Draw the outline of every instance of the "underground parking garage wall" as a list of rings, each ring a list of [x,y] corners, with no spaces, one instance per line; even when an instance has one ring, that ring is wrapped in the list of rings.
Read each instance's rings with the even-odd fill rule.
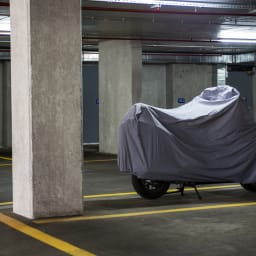
[[[180,106],[179,99],[184,99],[186,103],[194,98],[197,95],[204,89],[208,87],[215,86],[217,85],[217,65],[210,65],[188,64],[170,64],[166,66],[167,72],[166,70],[167,78],[166,76],[167,82],[167,107],[176,107]]]
[[[166,65],[158,64],[159,65],[154,65],[150,64],[152,65],[143,65],[142,78],[142,85],[141,102],[151,105],[163,108],[166,108]]]
[[[205,65],[183,64],[171,64],[167,65],[163,64],[144,64],[142,70],[142,75],[141,102],[159,107],[170,108],[174,105],[181,105],[176,99],[184,97],[187,101],[191,99],[206,87],[205,82],[210,86],[214,86],[217,84],[216,79],[216,65]],[[0,147],[11,147],[11,121],[10,98],[10,61],[2,61],[0,64]],[[256,75],[254,71],[253,76],[253,98],[256,99]],[[91,83],[91,77],[97,73],[96,71],[95,74],[90,73],[87,86],[92,87],[98,86],[98,83]],[[175,91],[177,96],[173,96],[173,85],[177,84]],[[255,114],[256,112],[256,101],[253,101],[253,108]],[[84,132],[86,135],[86,129],[89,133],[93,131],[88,131],[88,127],[84,127]],[[94,62],[95,70],[98,70],[98,64]],[[87,117],[85,125],[91,120],[90,117]],[[99,80],[95,76],[92,80]],[[84,68],[84,73],[89,72]],[[88,78],[88,73],[83,75]],[[98,126],[94,127],[98,132]],[[176,76],[172,72],[177,72]],[[85,111],[83,117],[85,120]],[[197,79],[200,75],[201,79]],[[95,96],[92,100],[95,101]],[[88,98],[92,97],[90,94]],[[84,143],[86,141],[84,136]],[[182,85],[188,85],[185,87]]]
[[[217,85],[217,65],[176,64],[158,65],[143,65],[141,88],[141,93],[135,102],[132,98],[132,88],[131,84],[132,78],[137,77],[131,71],[131,61],[128,61],[129,65],[125,67],[127,60],[127,55],[125,49],[122,52],[123,58],[113,61],[113,56],[117,55],[118,49],[116,45],[111,47],[111,43],[108,42],[110,48],[105,48],[106,41],[102,45],[100,53],[100,67],[99,65],[100,76],[100,152],[109,153],[117,154],[117,149],[118,127],[123,116],[132,104],[137,102],[141,102],[159,107],[168,108],[176,107],[181,105],[178,99],[183,99],[187,102],[200,93],[204,88]],[[120,42],[119,47],[122,47],[123,42]],[[137,83],[138,89],[140,87]]]
[[[170,108],[177,107],[184,103],[179,99],[184,99],[186,103],[191,100],[203,90],[207,87],[216,86],[217,84],[217,65],[179,64],[144,64],[143,66],[142,87],[141,102],[151,105],[164,108]]]

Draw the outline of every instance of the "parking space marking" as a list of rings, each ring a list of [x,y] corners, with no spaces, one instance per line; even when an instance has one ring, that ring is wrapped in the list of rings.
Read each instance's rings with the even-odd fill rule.
[[[84,199],[103,198],[106,197],[119,197],[133,195],[137,195],[137,193],[135,192],[122,192],[120,193],[113,193],[105,194],[87,195],[83,196]],[[242,187],[238,184],[231,184],[233,185],[228,185],[214,186],[200,187],[196,188],[200,191],[203,190],[209,190],[214,189],[212,190],[219,189],[223,189],[236,188],[240,188]],[[194,188],[185,187],[185,191],[194,191]],[[170,192],[168,193],[179,191],[176,189],[170,189],[166,192]]]
[[[212,186],[207,186],[197,187],[198,190],[206,190],[215,189],[219,189],[234,188],[238,188],[238,187],[242,188],[240,184],[231,184],[233,185],[228,185]],[[196,189],[192,188],[185,188],[185,191],[193,191]]]
[[[12,164],[0,164],[0,167],[5,167],[12,166]]]
[[[115,197],[131,196],[135,196],[138,194],[135,192],[122,192],[120,193],[112,193],[104,194],[88,195],[84,195],[83,198],[86,199],[102,198]],[[198,187],[198,189],[199,191],[204,190],[212,190],[236,188],[243,188],[238,184],[234,184],[232,185],[226,185],[216,186]],[[12,205],[13,202],[0,202],[0,206]],[[185,191],[194,191],[194,188],[185,188]],[[176,189],[170,189],[166,192],[175,192],[178,190]]]
[[[30,226],[22,222],[8,216],[4,214],[0,213],[0,222],[1,222],[10,227],[35,239],[48,245],[58,250],[73,256],[94,256],[96,255],[89,252],[57,238]]]
[[[205,206],[194,207],[180,208],[171,209],[159,210],[152,211],[134,212],[133,212],[117,214],[114,214],[90,216],[70,217],[66,218],[59,218],[43,219],[34,221],[34,223],[39,224],[45,224],[61,222],[85,221],[94,220],[111,219],[120,218],[135,217],[142,216],[155,215],[185,212],[199,211],[215,209],[221,209],[230,208],[241,207],[256,206],[256,202],[249,202],[245,203],[224,204]]]
[[[83,162],[87,163],[91,163],[106,162],[110,162],[117,161],[117,159],[104,159],[102,160],[86,160]]]
[[[92,160],[84,160],[85,163],[98,163],[103,162],[101,163],[106,162],[110,162],[117,161],[116,157],[115,159],[106,159]],[[1,156],[0,155],[0,159],[10,161],[12,161],[12,158]]]
[[[0,202],[0,206],[4,206],[11,205],[14,203],[12,202]]]
[[[119,193],[114,193],[102,194],[90,195],[86,195],[82,197],[85,199],[99,198],[110,197],[119,197],[133,195],[137,195],[137,193],[135,192],[123,192]]]
[[[8,157],[0,156],[0,159],[5,160],[12,161],[12,158]]]

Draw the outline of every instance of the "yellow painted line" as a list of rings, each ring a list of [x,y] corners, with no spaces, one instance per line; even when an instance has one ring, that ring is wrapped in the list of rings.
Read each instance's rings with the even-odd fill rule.
[[[12,159],[12,158],[1,156],[0,155],[0,159],[11,161]]]
[[[33,238],[53,247],[70,255],[77,256],[95,256],[95,254],[93,254],[85,250],[79,248],[71,244],[52,236],[28,225],[22,222],[8,216],[0,213],[0,222],[1,222],[8,226],[12,228]]]
[[[135,192],[125,192],[121,193],[115,193],[103,194],[89,195],[83,196],[83,198],[88,199],[95,198],[110,197],[115,197],[131,195],[137,195],[137,193]]]
[[[121,193],[115,193],[105,194],[87,195],[83,196],[83,198],[88,199],[96,198],[113,197],[119,197],[133,195],[137,195],[137,193],[135,192],[125,192]],[[233,185],[228,185],[216,186],[198,187],[198,188],[199,191],[203,190],[220,189],[232,188],[236,188],[240,187],[241,189],[241,186],[237,184]],[[170,189],[166,192],[174,192],[179,191],[176,189]],[[194,188],[185,188],[185,191],[194,191]]]
[[[94,160],[87,160],[83,161],[86,163],[93,163],[102,162],[106,162],[117,161],[117,159],[115,158],[113,159],[108,159]],[[11,161],[12,161],[12,158],[8,157],[0,156],[0,159]]]
[[[14,203],[12,202],[0,202],[0,206],[4,206],[11,205]]]
[[[12,164],[0,164],[0,167],[3,167],[12,166]]]
[[[204,190],[219,189],[231,188],[235,188],[240,187],[241,189],[241,185],[239,184],[232,184],[234,185],[229,185],[213,186],[201,187],[197,187],[197,188],[199,191]],[[194,191],[194,188],[185,188],[185,191]]]
[[[124,196],[137,195],[137,193],[135,192],[122,192],[120,193],[111,193],[105,194],[87,195],[83,196],[84,199],[103,198],[108,197],[120,197]],[[229,185],[217,186],[199,187],[198,190],[209,190],[213,189],[214,190],[218,189],[235,188],[241,188],[241,186],[237,184],[235,185]],[[5,205],[10,205],[14,202],[0,202],[0,206]],[[193,188],[185,188],[185,191],[192,191],[195,189]],[[176,189],[169,189],[168,192],[175,192],[178,190]]]
[[[90,163],[105,162],[110,162],[118,160],[116,159],[105,159],[103,160],[87,160],[83,161],[86,163]]]
[[[117,214],[116,214],[89,216],[73,217],[65,218],[45,219],[33,221],[37,224],[55,223],[60,222],[82,221],[94,220],[111,219],[117,218],[134,217],[152,215],[156,215],[172,213],[186,212],[199,211],[214,209],[221,209],[228,208],[241,207],[256,206],[256,202],[249,202],[245,203],[225,204],[216,205],[204,206],[196,207],[178,208],[174,209],[158,210],[153,211],[133,212]]]

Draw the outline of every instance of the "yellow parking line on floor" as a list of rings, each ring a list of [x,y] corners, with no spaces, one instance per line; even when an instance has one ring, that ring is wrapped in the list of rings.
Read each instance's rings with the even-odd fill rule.
[[[70,255],[77,256],[95,256],[95,254],[93,254],[87,251],[73,245],[48,234],[43,232],[24,223],[8,216],[0,213],[0,222],[1,222],[10,227],[35,239],[46,244],[51,246],[60,251],[62,251]]]
[[[12,161],[12,158],[8,157],[0,156],[0,159],[5,160]]]
[[[119,197],[133,195],[137,195],[137,193],[135,192],[124,192],[122,193],[113,193],[105,194],[87,195],[83,196],[84,199],[100,198],[109,197]],[[199,191],[204,190],[209,190],[214,189],[212,190],[218,189],[235,188],[242,187],[238,184],[235,184],[231,185],[226,185],[216,186],[198,187],[198,189]],[[170,189],[166,192],[174,192],[179,191],[176,189]],[[185,188],[185,191],[194,191],[194,188]]]
[[[89,216],[74,217],[49,219],[44,219],[33,221],[37,224],[44,224],[62,222],[81,221],[109,219],[119,218],[132,217],[145,216],[152,215],[156,215],[172,213],[186,212],[199,211],[215,209],[221,209],[228,208],[241,207],[256,206],[256,202],[248,202],[246,203],[224,204],[217,205],[203,206],[195,207],[179,208],[173,209],[157,210],[153,211],[135,212],[116,214]]]
[[[88,163],[93,163],[102,162],[106,162],[117,161],[117,159],[115,158],[113,159],[106,159],[92,160],[86,160],[83,162]],[[5,160],[12,161],[12,158],[3,156],[0,156],[0,159]]]
[[[214,186],[210,186],[204,187],[206,186],[198,187],[196,188],[200,191],[201,190],[205,190],[218,189],[233,188],[235,188],[240,187],[241,189],[241,185],[239,184],[235,184],[231,185],[226,185]],[[192,188],[185,188],[185,191],[193,191],[196,189]]]
[[[3,167],[12,166],[12,164],[0,164],[0,167]]]
[[[137,195],[137,193],[135,192],[123,192],[121,193],[115,193],[101,194],[91,195],[87,195],[83,196],[83,198],[88,199],[97,198],[112,197],[117,197],[133,195]]]
[[[87,160],[83,161],[86,163],[90,163],[105,162],[110,162],[118,160],[116,159],[103,159],[101,160]]]
[[[12,202],[0,202],[0,206],[4,206],[11,205],[14,203]]]
[[[101,198],[114,197],[131,196],[137,195],[137,193],[135,192],[123,192],[119,193],[111,193],[105,194],[87,195],[83,196],[84,200],[85,199]],[[233,184],[235,185],[228,185],[216,186],[198,187],[198,189],[199,191],[204,190],[215,190],[222,189],[237,188],[241,188],[241,186],[237,184]],[[14,202],[0,202],[0,206],[10,205]],[[185,191],[192,191],[195,189],[193,188],[185,188]],[[176,189],[169,189],[168,192],[175,192],[178,190]]]

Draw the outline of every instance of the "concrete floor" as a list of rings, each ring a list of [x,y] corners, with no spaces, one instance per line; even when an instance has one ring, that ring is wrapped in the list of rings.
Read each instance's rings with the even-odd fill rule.
[[[84,175],[85,179],[84,183],[85,191],[85,207],[84,216],[71,218],[61,218],[42,220],[35,222],[24,219],[12,213],[10,202],[12,198],[11,193],[11,161],[0,159],[0,256],[18,256],[22,255],[31,256],[86,255],[119,256],[158,255],[162,256],[173,255],[177,256],[192,255],[223,256],[234,255],[255,255],[256,251],[255,241],[256,237],[256,194],[247,192],[236,184],[220,184],[200,187],[203,200],[199,200],[193,191],[186,191],[184,198],[177,194],[169,194],[159,199],[150,201],[142,199],[134,193],[130,180],[130,176],[119,172],[113,156],[99,155],[91,153],[86,156]],[[96,161],[105,159],[109,160],[102,162]]]

